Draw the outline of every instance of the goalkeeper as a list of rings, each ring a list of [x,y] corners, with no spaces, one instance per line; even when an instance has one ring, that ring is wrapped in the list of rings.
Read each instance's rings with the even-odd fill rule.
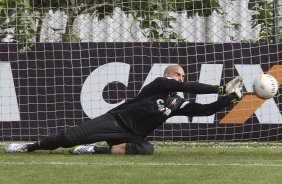
[[[194,82],[184,82],[184,72],[181,66],[177,65],[169,65],[164,72],[163,77],[159,77],[144,87],[139,94],[135,98],[124,103],[112,109],[105,114],[85,122],[77,126],[57,134],[48,136],[39,141],[32,144],[10,144],[5,147],[6,152],[10,153],[19,152],[31,152],[37,150],[53,150],[61,147],[66,148],[75,147],[73,153],[117,154],[133,154],[150,155],[154,153],[153,145],[146,140],[146,136],[157,128],[169,118],[173,116],[209,116],[234,103],[242,98],[242,77],[238,76],[225,85],[221,86],[216,86]],[[177,95],[177,92],[184,92],[198,94],[207,94],[218,93],[225,96],[221,97],[218,101],[208,104],[191,103]],[[105,141],[109,145],[104,147],[92,146],[79,146],[98,142]]]

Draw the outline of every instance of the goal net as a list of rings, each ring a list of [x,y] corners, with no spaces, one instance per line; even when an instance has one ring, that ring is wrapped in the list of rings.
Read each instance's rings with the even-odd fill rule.
[[[2,0],[0,4],[0,111],[0,141],[27,141],[36,140],[80,124],[104,113],[122,103],[135,97],[145,85],[163,74],[164,68],[172,64],[180,64],[186,72],[185,82],[192,81],[221,86],[240,74],[244,77],[244,98],[239,102],[209,117],[175,117],[171,118],[148,136],[148,140],[167,141],[197,141],[201,140],[216,141],[278,141],[282,139],[281,87],[275,96],[268,100],[259,99],[253,95],[252,83],[258,74],[267,73],[276,77],[280,85],[282,81],[282,61],[281,27],[282,3],[277,0],[260,0],[226,1],[220,0],[198,1],[171,1],[167,0],[151,1],[79,1],[54,1]],[[221,97],[217,94],[199,95],[184,93],[178,94],[193,103],[211,103]]]

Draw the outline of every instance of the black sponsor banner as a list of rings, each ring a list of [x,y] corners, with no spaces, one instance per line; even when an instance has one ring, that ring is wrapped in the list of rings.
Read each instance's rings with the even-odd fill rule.
[[[238,75],[235,65],[260,65],[261,69],[266,72],[273,66],[281,64],[282,52],[282,45],[265,45],[242,43],[209,44],[197,43],[161,43],[157,44],[145,43],[38,43],[29,51],[23,54],[19,53],[21,46],[17,44],[0,44],[0,62],[10,62],[11,70],[19,109],[20,121],[0,121],[0,137],[4,140],[22,140],[27,141],[40,139],[48,135],[82,123],[89,119],[81,106],[81,92],[83,84],[89,75],[98,68],[106,64],[115,62],[129,64],[130,68],[127,87],[121,83],[114,81],[105,86],[102,95],[106,103],[113,104],[130,99],[137,95],[154,64],[178,63],[182,66],[187,74],[186,80],[193,81],[198,81],[202,64],[223,64],[221,85]],[[160,127],[149,136],[150,140],[226,140],[281,140],[281,127],[280,123],[261,124],[255,115],[251,116],[244,124],[221,124],[217,123],[234,107],[230,106],[224,111],[217,113],[213,123],[190,123],[186,122],[172,123],[166,123]],[[281,102],[281,95],[273,98],[280,112],[282,107]],[[184,94],[184,98],[189,98],[190,102],[195,102],[196,95]],[[281,88],[278,93],[281,94]]]

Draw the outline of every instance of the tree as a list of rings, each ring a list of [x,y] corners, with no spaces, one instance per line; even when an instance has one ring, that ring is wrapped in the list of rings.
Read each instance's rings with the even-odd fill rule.
[[[89,14],[95,16],[100,20],[104,19],[107,16],[112,16],[113,14],[114,8],[118,7],[126,14],[131,14],[140,24],[140,28],[145,31],[143,33],[153,41],[163,41],[172,39],[177,40],[179,38],[176,32],[171,29],[171,22],[175,21],[175,17],[169,15],[169,12],[176,12],[187,11],[187,16],[192,17],[196,15],[207,17],[211,15],[213,11],[218,11],[219,7],[218,0],[211,0],[207,1],[199,0],[190,1],[180,0],[141,0],[137,1],[125,0],[59,0],[55,1],[45,0],[0,0],[0,24],[2,32],[1,37],[5,37],[8,33],[13,35],[13,40],[28,44],[32,44],[35,40],[39,41],[39,36],[42,22],[42,18],[50,9],[64,11],[68,18],[66,32],[63,38],[63,41],[76,41],[76,37],[73,33],[72,29],[75,18],[82,14]]]
[[[264,0],[249,0],[248,7],[249,9],[254,11],[253,15],[252,16],[252,27],[254,27],[260,25],[260,34],[259,41],[262,42],[275,42],[280,40],[281,43],[281,34],[279,30],[282,29],[277,25],[280,20],[278,20],[274,18],[279,16],[274,13],[277,13],[278,6],[277,1],[278,3],[278,0],[273,2]],[[274,6],[276,3],[276,7]]]
[[[0,39],[4,38],[10,35],[15,42],[25,43],[27,49],[39,40],[42,22],[42,17],[44,17],[49,10],[55,10],[64,11],[67,16],[67,24],[65,33],[62,41],[70,42],[75,41],[79,41],[73,31],[73,26],[75,18],[83,14],[88,14],[96,17],[100,20],[104,19],[107,16],[112,16],[115,8],[119,8],[127,15],[131,14],[138,23],[143,31],[143,34],[152,41],[178,41],[182,39],[172,28],[171,23],[176,22],[175,17],[171,16],[169,12],[179,12],[186,11],[187,18],[197,16],[208,17],[214,12],[220,13],[220,6],[218,0],[159,0],[72,0],[56,0],[52,1],[48,0],[0,0]],[[273,14],[272,9],[273,3],[269,3],[264,0],[249,0],[249,9],[257,13],[255,13],[252,18],[252,25],[254,26],[261,25],[259,41],[266,42],[272,40],[274,31]]]

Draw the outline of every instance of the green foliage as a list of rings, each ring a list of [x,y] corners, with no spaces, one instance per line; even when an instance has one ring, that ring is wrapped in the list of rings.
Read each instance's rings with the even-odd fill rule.
[[[0,40],[10,34],[14,41],[24,43],[28,49],[35,41],[39,42],[42,20],[50,10],[57,11],[55,10],[64,11],[67,18],[67,26],[64,35],[62,35],[63,41],[72,42],[80,41],[73,31],[73,25],[75,18],[82,14],[88,14],[99,18],[97,20],[102,20],[107,16],[112,16],[114,9],[118,7],[127,15],[132,15],[139,25],[144,35],[154,42],[163,41],[174,41],[178,42],[183,40],[176,31],[172,29],[172,24],[176,21],[175,17],[171,15],[171,12],[186,12],[188,18],[196,16],[209,17],[214,12],[220,13],[220,5],[218,0],[210,0],[206,1],[202,0],[120,0],[56,0],[52,1],[48,0],[0,0]],[[273,39],[274,28],[273,13],[273,3],[269,3],[264,0],[249,0],[248,8],[254,12],[252,16],[252,27],[260,26],[260,42],[271,42]],[[241,26],[239,24],[229,25],[231,29],[237,29]],[[282,33],[276,33],[278,36]]]
[[[31,47],[34,43],[34,38],[39,35],[36,34],[36,22],[40,22],[40,15],[38,11],[34,11],[32,7],[30,6],[29,1],[30,0],[1,0],[0,3],[0,31],[1,33],[0,40],[8,35],[13,35],[13,40],[16,41],[20,42],[25,44],[25,48],[27,49]]]
[[[281,35],[279,33],[275,33],[275,27],[276,26],[274,22],[275,22],[273,12],[274,6],[273,8],[273,3],[270,3],[264,0],[250,0],[248,4],[248,7],[249,9],[254,11],[254,12],[252,16],[252,26],[253,28],[259,25],[261,29],[260,30],[260,37],[259,41],[265,43],[274,41],[274,36],[281,37]],[[278,40],[281,40],[281,38],[278,38]],[[274,33],[276,34],[275,36]]]
[[[64,41],[79,41],[72,30],[74,19],[81,14],[87,13],[96,17],[100,20],[104,19],[107,16],[112,16],[114,8],[118,7],[127,14],[132,14],[143,30],[143,34],[151,39],[151,41],[167,41],[171,40],[178,41],[182,39],[179,36],[175,31],[171,29],[171,23],[175,22],[175,18],[168,13],[173,12],[178,12],[187,11],[187,16],[192,17],[196,15],[207,17],[211,15],[213,11],[218,11],[219,5],[218,0],[200,1],[170,0],[140,0],[136,1],[126,0],[59,0],[55,1],[45,0],[0,0],[0,7],[1,17],[0,21],[1,25],[1,30],[8,28],[13,28],[14,32],[8,33],[13,35],[13,39],[22,43],[30,44],[35,37],[38,39],[41,27],[42,18],[50,9],[64,11],[68,17],[66,34],[63,37]],[[3,39],[7,34],[1,34]],[[9,21],[7,22],[7,17]]]
[[[217,0],[203,1],[196,1],[174,0],[142,0],[138,1],[131,1],[127,2],[123,1],[123,9],[127,9],[126,13],[130,13],[134,15],[135,20],[139,22],[145,36],[149,37],[151,41],[168,41],[172,40],[174,41],[178,41],[182,40],[180,36],[173,30],[171,24],[176,21],[175,17],[170,14],[170,12],[177,12],[177,13],[185,11],[187,12],[187,17],[192,17],[196,15],[205,17],[209,17],[214,11],[218,11],[219,5]]]
[[[217,0],[211,0],[213,1],[207,0],[209,1],[191,1],[185,2],[184,9],[185,10],[189,10],[187,11],[187,15],[188,17],[192,17],[195,15],[193,14],[198,14],[199,16],[208,17],[214,12],[220,13],[219,12],[219,10],[220,6]],[[183,11],[183,9],[181,10],[180,8],[180,11]]]

